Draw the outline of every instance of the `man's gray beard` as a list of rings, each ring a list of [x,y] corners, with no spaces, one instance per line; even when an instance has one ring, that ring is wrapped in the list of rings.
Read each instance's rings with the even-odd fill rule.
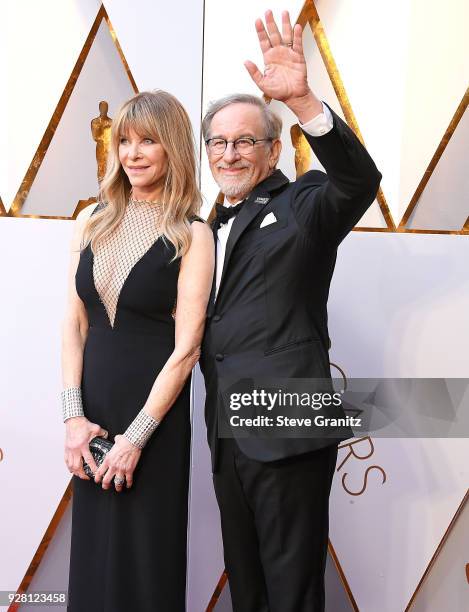
[[[217,183],[224,195],[230,197],[235,197],[239,196],[241,198],[246,196],[253,189],[255,185],[252,184],[252,178],[248,178],[242,181],[235,183],[231,181],[227,180],[219,179]]]

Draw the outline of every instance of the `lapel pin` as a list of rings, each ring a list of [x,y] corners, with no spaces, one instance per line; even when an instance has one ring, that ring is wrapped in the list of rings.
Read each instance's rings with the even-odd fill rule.
[[[271,198],[269,197],[257,197],[254,201],[255,204],[262,204],[262,205],[267,203]]]

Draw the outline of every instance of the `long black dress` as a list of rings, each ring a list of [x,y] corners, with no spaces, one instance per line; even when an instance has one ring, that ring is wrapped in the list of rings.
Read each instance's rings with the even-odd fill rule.
[[[112,486],[108,491],[93,482],[73,477],[73,505],[68,610],[75,612],[181,612],[185,610],[186,558],[190,441],[190,379],[143,450],[134,474],[134,485],[118,494]],[[86,308],[90,326],[83,357],[82,391],[85,417],[109,431],[109,440],[123,433],[145,403],[156,377],[174,349],[174,315],[180,259],[170,263],[174,253],[172,245],[155,232],[157,218],[154,204],[130,201],[118,229],[93,256],[90,246],[82,251],[75,279],[77,291]]]

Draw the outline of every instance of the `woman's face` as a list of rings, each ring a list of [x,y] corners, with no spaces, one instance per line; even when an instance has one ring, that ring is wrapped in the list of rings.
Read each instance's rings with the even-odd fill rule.
[[[121,136],[119,143],[119,160],[133,188],[133,196],[137,199],[150,199],[149,195],[154,196],[158,194],[162,189],[168,166],[168,160],[166,152],[161,144],[148,137],[144,137],[139,135],[132,130],[125,136]]]

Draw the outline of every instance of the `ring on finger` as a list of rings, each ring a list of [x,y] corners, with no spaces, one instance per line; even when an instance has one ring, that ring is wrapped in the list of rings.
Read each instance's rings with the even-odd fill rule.
[[[116,476],[114,478],[115,485],[118,486],[122,486],[124,484],[125,480],[125,478]]]
[[[293,47],[293,42],[282,42],[281,45],[287,47]]]

